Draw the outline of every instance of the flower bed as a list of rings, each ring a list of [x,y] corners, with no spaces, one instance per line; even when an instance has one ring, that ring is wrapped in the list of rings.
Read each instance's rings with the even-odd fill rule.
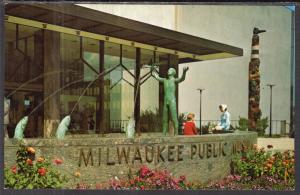
[[[283,191],[289,190],[293,190],[295,189],[295,185],[294,181],[292,182],[286,182],[273,176],[262,175],[261,177],[255,179],[245,178],[242,177],[238,175],[229,175],[229,176],[217,182],[214,182],[200,189],[211,190],[285,190]]]
[[[114,178],[103,184],[89,185],[81,183],[76,186],[77,189],[86,189],[91,188],[102,189],[125,190],[189,190],[193,189],[218,190],[294,190],[295,186],[295,167],[294,152],[292,151],[278,152],[272,153],[272,151],[267,151],[263,148],[258,149],[256,145],[251,150],[242,150],[241,154],[237,155],[233,160],[232,166],[234,173],[218,181],[212,182],[206,185],[196,182],[187,182],[185,176],[181,176],[178,178],[172,176],[172,174],[165,170],[150,170],[147,166],[142,166],[136,174],[129,174],[127,178]],[[273,146],[269,145],[267,149],[272,149]]]
[[[129,174],[127,178],[120,178],[120,179],[116,177],[111,179],[107,183],[101,184],[96,184],[95,187],[96,189],[117,190],[179,190],[190,189],[189,185],[186,180],[185,176],[181,176],[178,178],[174,177],[171,173],[166,170],[152,170],[145,166],[142,166],[136,174]],[[94,187],[92,186],[81,183],[76,186],[77,189],[86,189]]]
[[[127,177],[123,178],[112,178],[105,183],[87,184],[80,182],[73,188],[80,189],[87,189],[124,190],[181,190],[202,189],[211,190],[209,189],[232,190],[294,190],[295,186],[295,160],[294,151],[276,152],[272,152],[273,145],[268,145],[267,150],[255,146],[249,150],[244,150],[232,160],[232,170],[233,174],[224,178],[219,181],[212,182],[207,185],[204,185],[198,182],[188,182],[184,175],[177,177],[173,176],[168,170],[152,170],[143,165],[136,173],[129,173]],[[52,163],[48,161],[43,157],[35,158],[35,149],[21,145],[17,152],[17,157],[16,164],[10,168],[5,167],[5,172],[4,176],[5,188],[24,189],[56,188],[60,189],[66,187],[68,179],[57,170],[63,162],[61,159],[54,159]],[[74,182],[80,180],[81,175],[78,171],[71,175],[75,178]]]
[[[240,189],[247,190],[245,189],[262,190],[294,190],[295,186],[295,160],[294,151],[288,150],[284,152],[274,152],[270,150],[274,147],[271,145],[266,146],[269,150],[268,152],[263,148],[259,148],[255,144],[252,150],[243,150],[240,155],[237,155],[233,160],[233,172],[237,175],[231,175],[224,179],[220,181],[212,183],[204,188],[207,189]]]
[[[234,167],[234,171],[239,174],[244,178],[250,177],[252,180],[260,177],[264,175],[276,178],[283,180],[287,182],[295,180],[295,162],[294,151],[288,150],[284,152],[272,152],[271,150],[267,151],[263,148],[258,149],[255,144],[253,150],[246,151],[242,151],[241,155],[236,156],[233,161]],[[273,146],[268,145],[268,149],[272,149]]]
[[[14,165],[10,168],[4,167],[4,184],[5,188],[22,189],[30,189],[51,188],[55,188],[59,189],[64,187],[64,184],[69,180],[65,176],[61,175],[52,165],[52,164],[43,157],[39,157],[35,160],[35,149],[31,147],[27,147],[21,144],[17,152],[17,156],[16,165]],[[55,159],[53,163],[57,165],[61,164],[63,160]]]

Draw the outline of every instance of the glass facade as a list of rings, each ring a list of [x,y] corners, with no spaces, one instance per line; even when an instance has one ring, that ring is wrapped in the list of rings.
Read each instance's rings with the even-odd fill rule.
[[[39,103],[43,100],[42,87],[41,83],[43,82],[40,76],[43,72],[43,67],[41,63],[42,59],[39,54],[41,47],[41,29],[5,22],[5,92],[5,96],[9,98],[10,102],[10,122],[8,129],[11,137],[15,127],[18,122],[25,114],[29,114],[33,108],[37,107]],[[31,114],[26,130],[24,133],[26,137],[35,137],[40,135],[38,129],[43,129],[43,107],[39,106],[35,112]],[[24,86],[18,90],[16,90],[20,85]],[[26,84],[26,81],[31,81],[30,83]]]
[[[159,64],[156,68],[159,73],[162,66],[168,66],[168,54],[156,52],[140,48],[139,53],[136,47],[117,44],[106,41],[102,41],[74,35],[59,33],[58,39],[50,43],[44,39],[46,30],[5,22],[5,45],[6,57],[5,80],[6,84],[5,88],[6,96],[16,90],[21,83],[28,82],[28,86],[17,90],[14,94],[9,97],[11,101],[11,124],[10,132],[13,133],[14,128],[19,120],[25,115],[30,113],[30,124],[25,133],[25,137],[35,137],[43,135],[44,106],[42,101],[47,100],[50,94],[45,95],[44,91],[50,84],[44,83],[44,75],[57,75],[60,79],[59,84],[55,87],[55,91],[58,95],[59,103],[59,119],[71,114],[72,122],[70,128],[71,133],[89,133],[97,131],[97,124],[102,116],[105,122],[105,133],[115,132],[119,132],[126,127],[128,119],[133,116],[136,97],[135,88],[136,84],[140,86],[140,116],[141,132],[159,131],[160,123],[150,122],[159,120],[160,94],[160,84],[151,75],[149,66],[152,62]],[[59,69],[55,71],[45,72],[44,54],[54,58],[58,57]],[[55,55],[50,52],[44,53],[45,44],[59,44],[59,52]],[[104,76],[102,84],[99,80],[98,74],[103,70],[108,70],[114,67],[116,68]],[[140,71],[140,81],[138,84],[136,72]],[[101,114],[97,114],[97,111],[102,108]],[[103,107],[99,106],[103,103]]]
[[[72,122],[71,129],[79,131],[85,131],[90,130],[95,131],[95,127],[97,103],[96,97],[99,93],[99,87],[95,79],[99,71],[99,42],[96,40],[60,33],[60,52],[62,73],[61,80],[61,88],[71,82],[81,81],[63,90],[60,96],[61,109],[60,107],[61,115],[61,119],[67,115],[72,114]]]

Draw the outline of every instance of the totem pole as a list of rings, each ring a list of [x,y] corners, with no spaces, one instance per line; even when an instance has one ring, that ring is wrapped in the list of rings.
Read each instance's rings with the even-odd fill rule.
[[[249,64],[249,83],[248,112],[249,126],[249,130],[255,130],[256,128],[257,122],[261,117],[261,111],[259,106],[260,98],[260,75],[259,68],[260,64],[259,55],[259,35],[257,34],[262,33],[267,31],[263,30],[259,30],[256,26],[253,30],[252,43],[251,60]]]

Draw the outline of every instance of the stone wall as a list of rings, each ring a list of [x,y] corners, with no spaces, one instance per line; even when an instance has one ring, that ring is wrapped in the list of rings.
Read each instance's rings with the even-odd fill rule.
[[[133,140],[127,139],[119,134],[112,136],[93,135],[69,136],[63,141],[52,139],[26,139],[25,143],[29,146],[36,148],[36,157],[43,156],[52,161],[56,158],[61,158],[64,162],[60,167],[61,171],[68,175],[71,179],[69,185],[74,185],[74,183],[84,181],[92,184],[107,181],[113,177],[126,177],[129,171],[135,172],[143,163],[151,168],[167,169],[176,176],[185,175],[189,181],[198,181],[204,183],[224,177],[230,172],[230,160],[232,156],[242,148],[242,145],[249,147],[257,142],[257,134],[253,132],[237,132],[233,133],[193,136],[188,136],[162,137],[161,134],[147,134]],[[5,141],[5,164],[9,166],[15,163],[16,158],[15,154],[18,146],[17,140],[11,139]],[[77,170],[82,174],[79,179],[72,176]]]

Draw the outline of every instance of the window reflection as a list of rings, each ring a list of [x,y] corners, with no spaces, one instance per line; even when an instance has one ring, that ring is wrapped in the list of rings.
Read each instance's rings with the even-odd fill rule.
[[[5,22],[4,26],[5,32],[5,95],[10,101],[9,119],[8,132],[10,137],[12,137],[14,133],[14,129],[19,120],[26,114],[31,112],[43,99],[43,80],[39,75],[43,74],[43,70],[42,51],[43,47],[42,38],[42,33],[41,29]],[[43,107],[38,107],[35,112],[30,115],[27,127],[24,133],[25,137],[35,137],[42,134],[39,130],[43,128]],[[27,85],[19,89],[17,88],[20,86],[28,81]]]
[[[60,119],[62,119],[67,115],[72,114],[72,123],[70,127],[70,133],[91,133],[96,131],[96,123],[99,122],[99,113],[96,117],[96,113],[100,108],[100,101],[104,103],[102,115],[104,119],[105,129],[105,133],[116,132],[120,132],[122,128],[126,127],[128,120],[134,113],[134,102],[135,96],[134,92],[137,54],[137,48],[108,42],[104,42],[104,53],[100,55],[100,42],[101,41],[69,34],[60,33],[59,41],[60,47],[60,68],[58,72],[60,76],[60,86],[61,88],[75,81],[77,82],[59,91],[60,111]],[[32,81],[33,87],[29,86],[30,90],[20,90],[11,97],[11,134],[16,124],[24,115],[27,109],[32,109],[45,99],[44,88],[46,85],[43,78],[44,70],[44,59],[45,55],[43,50],[47,41],[44,40],[44,30],[16,24],[5,22],[5,53],[6,57],[5,80],[5,90],[6,94],[14,90],[19,85],[40,75],[40,78]],[[159,98],[162,92],[160,84],[151,76],[149,65],[153,63],[158,63],[157,70],[163,77],[168,66],[168,54],[141,49],[140,55],[140,102],[141,132],[159,131],[160,127],[160,103]],[[44,107],[42,106],[33,113],[26,131],[25,132],[25,137],[32,137],[43,136]],[[99,79],[95,80],[100,70],[100,58],[104,55],[104,71],[117,65],[119,66],[104,77],[103,99],[100,100],[100,84]],[[101,128],[99,132],[104,132]],[[27,105],[24,104],[25,100]]]
[[[99,86],[95,79],[97,75],[95,71],[99,70],[99,42],[96,40],[85,38],[81,38],[77,36],[65,34],[61,33],[61,62],[63,70],[62,79],[62,86],[75,81],[82,80],[82,81],[63,90],[60,97],[61,107],[61,118],[72,113],[72,123],[70,129],[79,133],[85,133],[88,131],[95,131],[95,127],[97,103],[97,96],[99,93]],[[80,97],[80,101],[77,103]]]

